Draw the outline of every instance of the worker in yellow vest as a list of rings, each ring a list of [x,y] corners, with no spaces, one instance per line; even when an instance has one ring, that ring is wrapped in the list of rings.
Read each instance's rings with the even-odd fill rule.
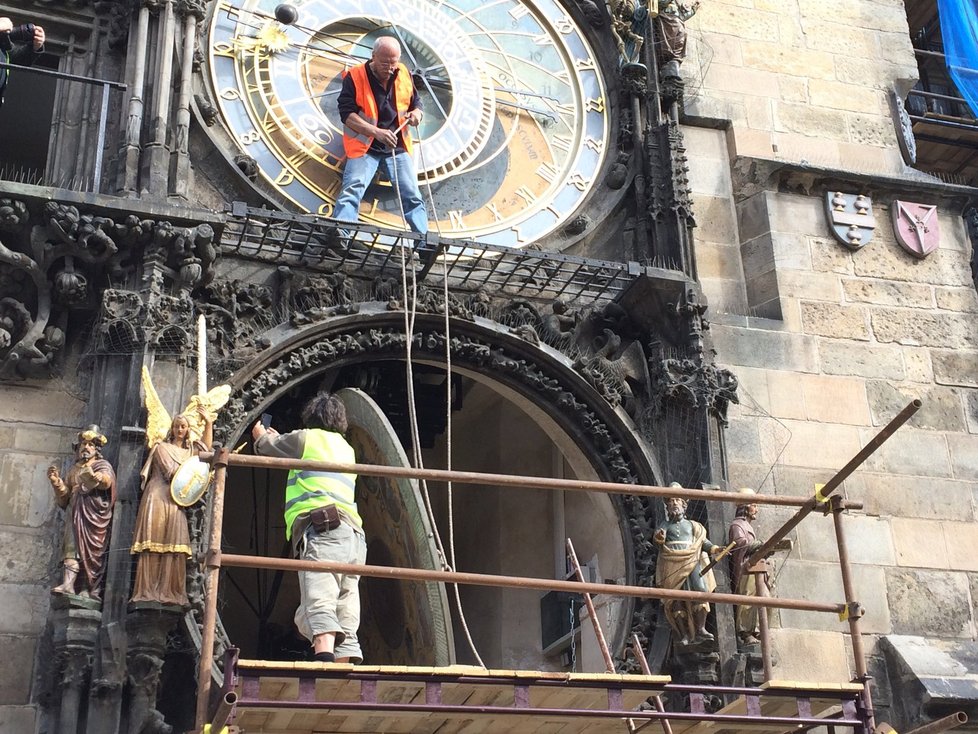
[[[400,198],[404,218],[411,231],[425,234],[428,230],[427,211],[418,183],[412,152],[412,140],[404,125],[415,126],[421,123],[422,113],[410,72],[400,62],[401,50],[399,42],[391,36],[381,36],[374,43],[370,60],[352,68],[346,73],[337,102],[340,117],[344,126],[343,135],[344,149],[347,159],[344,169],[342,187],[333,212],[333,218],[348,221],[357,221],[360,201],[380,167],[395,186]]]
[[[295,555],[302,560],[364,564],[366,559],[366,542],[355,499],[356,474],[306,470],[290,470],[285,495],[285,517],[286,537],[291,540]],[[362,663],[362,654],[357,635],[360,619],[359,576],[332,572],[299,572],[300,604],[295,615],[295,623],[300,633],[312,642],[315,661]],[[265,456],[355,464],[354,450],[344,437],[348,427],[345,407],[337,396],[321,392],[308,402],[301,414],[303,429],[282,434],[258,421],[252,429],[255,452]]]

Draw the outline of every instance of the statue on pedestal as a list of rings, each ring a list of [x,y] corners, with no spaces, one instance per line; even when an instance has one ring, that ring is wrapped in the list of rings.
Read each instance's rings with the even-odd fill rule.
[[[130,553],[138,555],[132,602],[151,602],[182,607],[189,604],[186,588],[186,564],[191,555],[189,524],[184,509],[200,500],[209,482],[209,467],[197,458],[196,452],[210,450],[213,438],[213,425],[217,410],[227,402],[231,388],[222,385],[203,395],[194,395],[183,412],[171,420],[144,367],[143,382],[147,412],[147,440],[149,454],[141,472],[142,494]]]
[[[731,523],[728,529],[728,540],[732,547],[730,558],[730,567],[731,589],[735,594],[757,595],[757,576],[762,574],[767,585],[768,575],[765,565],[760,565],[752,573],[747,564],[749,558],[764,544],[756,539],[756,533],[752,524],[758,515],[759,506],[749,498],[756,493],[752,488],[742,488],[736,491],[744,496],[744,503],[737,506],[735,519]],[[753,606],[736,606],[735,623],[738,639],[742,646],[758,645],[758,608]],[[774,546],[772,551],[789,551],[792,546],[790,539],[783,539]]]
[[[661,588],[711,592],[715,590],[716,583],[711,569],[703,572],[709,564],[711,556],[718,555],[724,548],[713,543],[707,538],[704,526],[685,517],[687,501],[679,497],[671,497],[665,500],[667,516],[665,521],[656,528],[653,537],[654,543],[659,547],[656,565],[656,585]],[[687,645],[695,641],[711,641],[715,638],[705,627],[710,607],[708,603],[676,600],[665,600],[663,604],[664,614],[680,644]],[[669,486],[680,487],[676,482]]]
[[[63,539],[63,553],[64,573],[62,583],[53,589],[53,593],[76,594],[81,585],[81,592],[96,600],[100,600],[105,574],[105,554],[107,549],[113,509],[115,503],[116,479],[114,470],[110,463],[102,457],[101,448],[108,442],[97,425],[92,425],[77,434],[77,441],[74,445],[75,460],[63,478],[55,465],[48,468],[47,475],[55,494],[57,504],[65,510],[65,527]]]

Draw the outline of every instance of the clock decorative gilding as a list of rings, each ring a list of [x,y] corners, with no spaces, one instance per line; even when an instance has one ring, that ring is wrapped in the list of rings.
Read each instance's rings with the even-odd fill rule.
[[[375,37],[394,34],[401,40],[402,62],[412,72],[425,114],[421,125],[415,129],[415,160],[433,232],[518,248],[551,232],[572,217],[596,182],[609,142],[609,111],[605,83],[587,39],[558,0],[297,0],[297,21],[284,25],[275,18],[277,3],[264,0],[219,1],[212,6],[208,34],[210,81],[223,124],[240,150],[255,159],[261,178],[299,209],[330,216],[340,187],[343,160],[342,129],[336,106],[344,70],[369,58]],[[402,227],[397,199],[387,181],[370,187],[361,206],[361,220],[384,226]]]

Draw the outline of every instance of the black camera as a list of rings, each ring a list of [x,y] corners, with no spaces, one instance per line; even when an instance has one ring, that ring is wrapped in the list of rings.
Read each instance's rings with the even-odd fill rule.
[[[10,30],[8,35],[11,42],[23,44],[31,43],[34,39],[35,25],[31,23],[27,23],[15,27]]]

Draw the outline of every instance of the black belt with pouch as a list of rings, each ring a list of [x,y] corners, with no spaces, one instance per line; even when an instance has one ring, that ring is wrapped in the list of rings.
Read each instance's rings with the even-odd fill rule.
[[[337,528],[341,523],[339,512],[335,504],[331,504],[314,510],[309,514],[310,524],[316,533],[328,532]]]

